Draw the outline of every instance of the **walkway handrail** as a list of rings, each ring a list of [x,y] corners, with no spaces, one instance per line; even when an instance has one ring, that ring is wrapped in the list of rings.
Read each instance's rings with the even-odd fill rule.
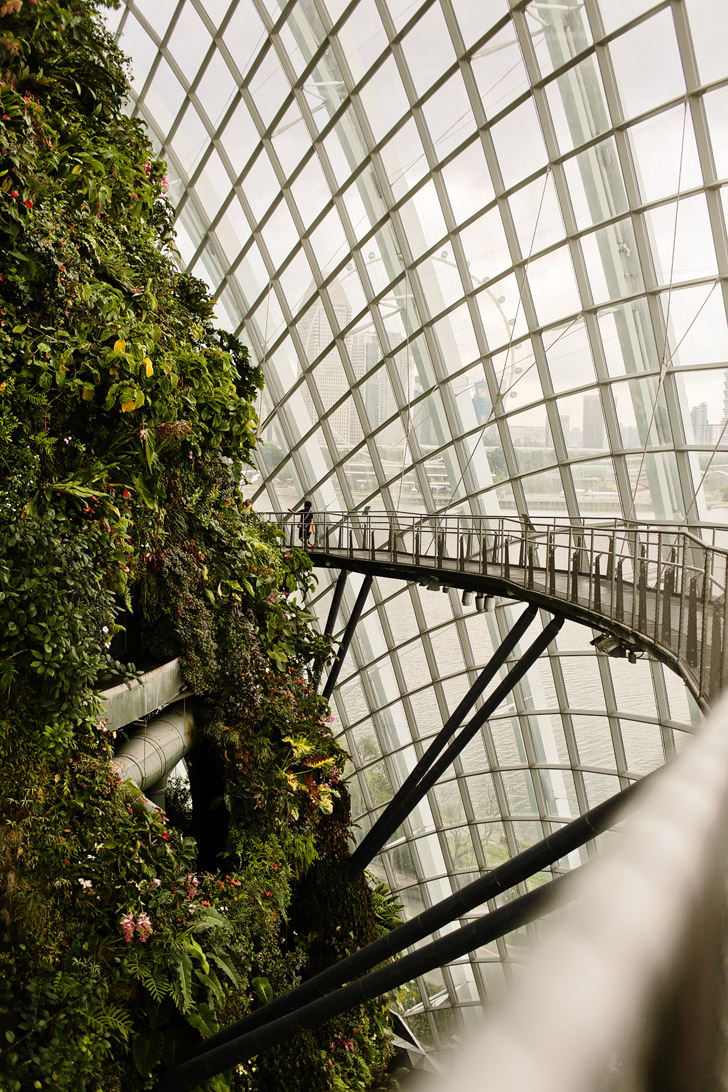
[[[617,639],[617,654],[649,650],[680,673],[703,709],[707,709],[728,682],[728,549],[702,540],[694,531],[676,524],[604,520],[576,523],[549,519],[387,512],[330,512],[314,513],[304,541],[300,515],[276,512],[261,515],[282,528],[287,546],[316,544],[313,555],[388,566],[387,575],[416,579],[424,575],[447,584],[528,600],[551,609],[559,609],[580,623],[602,628]]]
[[[520,974],[517,988],[501,1007],[490,1007],[479,1030],[436,1082],[436,1092],[601,1092],[606,1088],[653,1092],[714,1092],[725,1087],[726,1039],[726,845],[728,841],[728,699],[723,698],[693,741],[653,784],[645,787],[641,810],[630,818],[614,850],[593,863],[590,873],[577,878],[579,901],[534,952],[532,964]],[[417,1084],[418,1092],[435,1092],[430,1082]]]

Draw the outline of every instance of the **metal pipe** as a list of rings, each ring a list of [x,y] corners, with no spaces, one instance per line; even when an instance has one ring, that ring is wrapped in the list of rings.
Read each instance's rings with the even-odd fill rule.
[[[164,712],[153,718],[142,728],[122,744],[112,761],[112,765],[117,771],[121,781],[130,780],[144,793],[155,788],[189,751],[193,743],[194,721],[193,702],[185,701],[168,707]],[[157,804],[147,799],[148,807],[155,811],[160,810]]]

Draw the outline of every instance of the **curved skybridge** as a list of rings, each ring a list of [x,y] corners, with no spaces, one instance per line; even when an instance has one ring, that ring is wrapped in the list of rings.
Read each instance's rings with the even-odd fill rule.
[[[488,610],[490,597],[499,596],[520,600],[603,632],[593,642],[600,651],[633,659],[647,651],[678,672],[704,711],[728,683],[728,659],[726,585],[728,570],[728,540],[725,528],[703,528],[697,533],[677,524],[600,521],[576,526],[554,520],[536,521],[505,517],[435,516],[395,512],[349,513],[314,513],[309,535],[304,538],[299,514],[263,513],[262,518],[280,525],[287,545],[307,548],[316,566],[334,567],[364,574],[419,582],[432,590],[454,588],[476,595],[476,607]],[[344,589],[341,581],[331,609],[338,609]],[[335,610],[326,627],[330,633],[335,619]]]

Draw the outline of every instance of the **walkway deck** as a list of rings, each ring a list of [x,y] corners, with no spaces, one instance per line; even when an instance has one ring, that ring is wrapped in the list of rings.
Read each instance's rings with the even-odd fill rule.
[[[679,673],[703,709],[711,706],[728,681],[728,648],[726,643],[728,551],[679,526],[616,521],[570,526],[559,522],[393,513],[328,513],[314,516],[311,556],[315,565],[348,570],[524,600],[601,631],[616,639],[611,654],[647,650]],[[301,545],[298,520],[288,514],[270,513],[261,516],[280,525],[287,546]]]

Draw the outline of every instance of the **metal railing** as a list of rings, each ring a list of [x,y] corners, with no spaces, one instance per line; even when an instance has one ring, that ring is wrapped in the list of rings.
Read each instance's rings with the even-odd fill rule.
[[[638,647],[647,648],[678,669],[703,708],[712,703],[728,681],[728,642],[724,639],[728,620],[728,550],[721,544],[725,529],[707,528],[705,539],[675,523],[640,524],[622,520],[596,521],[576,526],[562,521],[464,516],[432,516],[396,512],[354,513],[314,513],[310,525],[303,529],[299,514],[266,513],[261,517],[281,526],[287,545],[314,545],[316,551],[332,556],[414,567],[426,571],[480,577],[484,586],[497,585],[496,591],[532,600],[550,599],[569,606],[581,621],[614,630],[620,637],[628,634]]]
[[[641,793],[639,811],[629,817],[614,849],[590,864],[583,876],[575,876],[571,896],[577,900],[534,951],[531,965],[523,970],[510,998],[486,1011],[481,1031],[469,1038],[434,1085],[425,1079],[416,1085],[417,1092],[553,1092],[722,1092],[728,1085],[726,1003],[726,898],[728,826],[728,699],[723,698],[688,748]]]

